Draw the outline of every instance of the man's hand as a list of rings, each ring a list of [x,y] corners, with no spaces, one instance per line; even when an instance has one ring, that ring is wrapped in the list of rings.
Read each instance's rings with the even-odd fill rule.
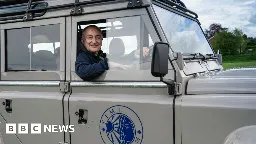
[[[148,56],[149,54],[149,48],[147,47],[143,47],[143,56],[144,58]],[[140,57],[140,49],[137,49],[135,52],[135,57],[138,58]]]
[[[147,57],[149,54],[149,48],[147,47],[143,47],[143,57]]]

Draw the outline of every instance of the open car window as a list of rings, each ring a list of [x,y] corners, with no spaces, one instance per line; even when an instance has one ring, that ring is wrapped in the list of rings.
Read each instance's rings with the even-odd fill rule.
[[[109,64],[113,63],[119,67],[111,66],[109,70],[98,79],[106,81],[121,80],[133,80],[131,81],[156,80],[151,74],[151,63],[153,47],[154,43],[159,40],[157,35],[154,30],[153,26],[152,26],[148,17],[138,16],[129,16],[123,17],[104,19],[91,21],[83,21],[78,23],[78,43],[81,38],[82,30],[89,25],[94,25],[98,26],[101,30],[103,34],[102,49],[105,54],[106,52]],[[77,53],[81,52],[78,47]],[[73,79],[79,79],[77,77]]]
[[[152,39],[148,31],[146,30],[145,29],[143,35],[140,30],[141,27],[140,27],[143,23],[140,16],[132,16],[134,17],[116,18],[112,19],[102,20],[99,22],[84,24],[79,25],[80,31],[86,27],[86,26],[91,25],[91,24],[96,25],[101,28],[103,34],[102,49],[107,55],[110,61],[120,63],[127,66],[127,67],[131,67],[135,66],[137,70],[141,69],[140,65],[145,62],[147,62],[143,60],[143,55],[142,51],[143,51],[142,47],[152,48],[153,44],[154,44]],[[145,69],[150,69],[150,65],[147,65],[149,66]],[[147,28],[143,26],[142,28],[146,29]],[[149,62],[151,61],[146,61]]]

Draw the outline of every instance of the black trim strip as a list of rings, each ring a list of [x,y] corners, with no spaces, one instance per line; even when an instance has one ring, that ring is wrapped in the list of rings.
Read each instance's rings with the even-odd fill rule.
[[[66,35],[67,36],[66,32],[67,34],[67,23],[66,25],[67,21],[67,19],[65,16],[64,20],[65,18],[64,23],[64,39],[65,37],[64,44],[65,48],[64,59],[64,65],[65,63],[64,68],[64,81],[66,81],[66,80],[67,71],[66,73],[67,68],[66,70],[67,61],[66,63],[67,59],[66,55],[67,53],[67,45],[66,40],[67,42],[66,38],[67,39]],[[62,54],[60,53],[59,53],[60,55]],[[60,63],[61,65],[61,62]]]
[[[159,1],[160,0],[154,0],[152,3],[155,5],[168,10],[172,12],[181,16],[183,16],[199,23],[200,25],[200,23],[197,18],[193,17],[190,15],[184,12],[180,12],[180,11],[174,8],[169,5]]]
[[[175,108],[176,104],[175,106],[176,96],[174,96],[173,101],[173,144],[175,144],[176,140],[175,135],[176,137],[175,133],[176,127],[175,129],[176,124],[175,117],[176,119],[175,112]]]
[[[161,3],[167,5],[172,8],[175,9],[173,8],[175,5],[176,8],[182,11],[187,12],[194,15],[197,20],[198,16],[195,12],[194,12],[184,7],[180,6],[180,5],[175,3],[175,2],[168,0],[153,0],[153,4],[155,2]]]
[[[3,72],[6,72],[8,69],[8,51],[7,47],[8,47],[7,35],[7,31],[5,28],[4,33],[4,41],[5,39],[4,43],[5,47],[4,46],[5,52],[5,66],[3,67],[5,67]]]
[[[65,65],[64,66],[64,80],[66,83],[66,46],[67,48],[66,41],[66,24],[67,26],[66,21],[66,16],[64,19],[64,35],[65,39],[64,46],[65,46],[64,61]],[[65,99],[64,101],[66,94],[67,93],[65,93],[62,100],[63,114],[63,125],[65,125]],[[66,135],[64,131],[63,135],[64,133],[64,142],[66,142]],[[61,49],[59,54],[61,55]],[[60,28],[61,30],[61,27]]]
[[[173,144],[175,144],[176,140],[175,137],[176,135],[175,134],[176,128],[175,127],[176,123],[175,118],[175,105],[176,95],[174,95],[173,102]],[[177,73],[174,66],[172,62],[173,62],[170,58],[169,56],[169,60],[173,68],[174,74],[174,82],[177,82]]]
[[[65,127],[65,112],[64,99],[66,94],[65,92],[62,98],[62,102],[63,116],[63,124]],[[66,140],[65,131],[64,133],[63,131],[64,137],[64,143]]]
[[[68,113],[69,121],[69,125],[71,125],[70,122],[71,124],[70,115],[70,97],[72,93],[72,89],[71,87],[70,92],[68,99]],[[70,139],[69,143],[72,144],[71,135],[70,131],[69,133],[69,137]]]
[[[160,34],[153,19],[152,16],[149,11],[149,9],[147,6],[146,10],[152,23],[155,30],[160,40],[161,42],[162,40],[161,35]]]

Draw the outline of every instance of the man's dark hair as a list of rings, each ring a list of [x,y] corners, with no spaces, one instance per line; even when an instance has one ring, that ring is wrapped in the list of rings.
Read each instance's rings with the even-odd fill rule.
[[[89,28],[93,28],[99,31],[103,37],[101,29],[95,25],[90,25],[86,27],[82,30],[82,36],[81,40],[83,43],[85,36],[84,38],[84,34]]]

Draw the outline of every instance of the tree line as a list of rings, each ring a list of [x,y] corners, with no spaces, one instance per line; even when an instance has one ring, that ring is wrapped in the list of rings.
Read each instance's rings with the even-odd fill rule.
[[[212,46],[215,51],[220,50],[223,56],[224,55],[233,55],[253,53],[256,52],[256,37],[248,37],[241,29],[237,28],[231,31],[227,28],[221,26],[223,25],[216,23],[214,23],[209,26],[209,29],[205,29],[204,34],[205,32],[205,35],[210,42]]]

